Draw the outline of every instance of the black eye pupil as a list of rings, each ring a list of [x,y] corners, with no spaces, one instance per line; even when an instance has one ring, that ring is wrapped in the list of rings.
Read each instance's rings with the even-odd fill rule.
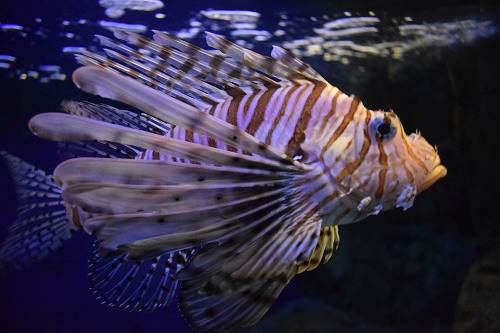
[[[384,136],[390,133],[391,131],[391,127],[390,125],[386,123],[383,123],[379,125],[377,129],[378,133],[382,136]]]

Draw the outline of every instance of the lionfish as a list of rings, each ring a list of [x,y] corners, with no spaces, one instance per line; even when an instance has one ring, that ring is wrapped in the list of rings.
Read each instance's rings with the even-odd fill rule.
[[[213,33],[207,33],[207,44],[222,53],[206,51],[164,32],[154,31],[153,41],[134,33],[114,30],[114,35],[128,43],[124,44],[106,37],[97,36],[105,47],[106,56],[84,50],[76,57],[83,65],[72,74],[73,82],[83,91],[127,104],[138,109],[139,113],[86,102],[64,101],[61,106],[69,113],[44,113],[31,118],[29,129],[41,138],[63,142],[95,155],[119,158],[78,157],[66,160],[55,169],[53,177],[4,152],[10,167],[19,171],[20,197],[40,199],[20,207],[20,215],[3,246],[0,258],[4,266],[21,267],[52,252],[76,230],[82,228],[97,239],[90,267],[91,288],[104,304],[129,310],[149,310],[168,304],[177,292],[181,312],[195,330],[228,330],[256,323],[266,312],[293,276],[329,260],[339,243],[338,225],[357,222],[370,215],[397,207],[409,209],[416,195],[447,174],[436,151],[418,132],[407,136],[399,119],[394,112],[368,110],[355,95],[348,96],[330,84],[309,66],[282,48],[275,46],[269,58],[234,44]],[[115,154],[105,154],[98,145],[113,149]],[[36,215],[32,212],[43,208],[49,211]]]

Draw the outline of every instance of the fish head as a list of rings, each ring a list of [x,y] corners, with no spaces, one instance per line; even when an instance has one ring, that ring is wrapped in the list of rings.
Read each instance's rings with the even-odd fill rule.
[[[344,182],[355,202],[365,202],[357,208],[375,214],[380,211],[400,207],[405,210],[411,207],[415,196],[432,185],[439,179],[445,176],[448,170],[442,165],[436,148],[430,145],[419,133],[406,134],[399,118],[392,110],[388,112],[366,110],[371,114],[360,122],[364,122],[363,135],[363,144],[354,144],[359,148],[355,153],[355,160],[363,162],[354,164]]]

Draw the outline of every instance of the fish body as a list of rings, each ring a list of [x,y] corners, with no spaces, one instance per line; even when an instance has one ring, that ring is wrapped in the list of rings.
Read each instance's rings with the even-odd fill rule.
[[[279,47],[274,47],[271,59],[240,47],[214,34],[208,34],[207,43],[225,55],[208,52],[165,33],[155,31],[154,41],[132,33],[115,30],[115,35],[138,48],[151,52],[155,57],[139,53],[136,49],[99,35],[108,57],[85,51],[77,57],[85,66],[74,71],[73,80],[81,90],[132,105],[149,116],[147,122],[172,125],[167,129],[162,126],[139,128],[134,121],[123,122],[133,116],[125,111],[83,102],[63,102],[63,108],[70,114],[48,113],[35,116],[28,124],[32,132],[45,139],[67,142],[93,140],[100,142],[116,142],[134,151],[135,160],[76,158],[63,162],[54,171],[54,182],[63,200],[70,222],[99,239],[99,257],[116,257],[141,262],[169,257],[173,278],[183,283],[178,298],[182,313],[193,328],[225,330],[253,324],[263,316],[284,287],[295,274],[315,268],[323,257],[326,263],[339,241],[338,225],[356,222],[370,215],[396,207],[409,208],[417,194],[446,174],[436,150],[418,134],[407,136],[396,113],[368,110],[356,96],[348,96],[327,82],[309,66]],[[107,300],[121,300],[115,293],[123,287],[119,284],[109,287]]]

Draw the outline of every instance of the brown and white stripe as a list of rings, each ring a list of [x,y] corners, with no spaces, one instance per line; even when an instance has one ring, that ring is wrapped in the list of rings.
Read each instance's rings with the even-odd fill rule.
[[[204,50],[163,32],[155,32],[154,41],[132,33],[119,32],[124,39],[138,47],[154,53],[160,60],[147,56],[108,38],[99,36],[102,43],[126,55],[106,49],[107,54],[124,65],[85,51],[84,56],[104,67],[114,69],[196,107],[209,114],[241,129],[263,142],[292,157],[305,153],[300,147],[307,147],[307,153],[318,157],[324,166],[307,176],[305,196],[315,203],[310,205],[311,214],[320,211],[327,215],[328,224],[350,223],[366,216],[337,198],[343,198],[347,187],[348,175],[358,168],[368,152],[371,142],[366,128],[372,114],[356,96],[348,96],[329,84],[311,68],[281,48],[274,48],[273,54],[277,59],[262,56],[231,43],[213,34],[208,35],[208,43],[239,62],[234,61]],[[249,153],[228,144],[175,125],[166,136],[185,141],[240,153]],[[183,162],[191,161],[163,154],[146,152],[139,158]],[[381,173],[377,194],[380,198],[384,177]],[[330,183],[333,179],[341,189],[334,190]],[[271,79],[258,71],[275,76]],[[88,61],[81,56],[80,61]]]

